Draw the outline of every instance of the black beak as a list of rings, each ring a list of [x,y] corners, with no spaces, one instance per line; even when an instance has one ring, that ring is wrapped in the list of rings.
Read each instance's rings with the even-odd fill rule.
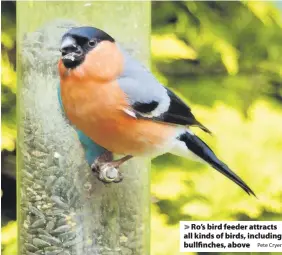
[[[62,61],[66,68],[74,68],[78,66],[83,60],[84,58],[84,54],[83,50],[80,46],[76,44],[76,40],[73,38],[69,36],[66,36],[62,41],[61,47],[60,50],[62,54]]]

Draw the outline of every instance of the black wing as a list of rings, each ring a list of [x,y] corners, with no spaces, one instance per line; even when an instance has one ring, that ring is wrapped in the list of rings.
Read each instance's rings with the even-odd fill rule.
[[[137,116],[144,118],[149,118],[158,121],[181,125],[196,126],[200,127],[204,131],[211,134],[211,131],[199,122],[191,112],[191,108],[184,103],[180,98],[171,91],[169,89],[165,88],[168,96],[170,100],[170,102],[168,110],[164,112],[157,116],[145,116],[150,112],[157,109],[159,103],[155,101],[150,102],[146,103],[135,102],[132,107],[137,114]]]
[[[165,87],[156,80],[152,74],[137,63],[132,61],[127,64],[126,72],[118,78],[118,83],[121,89],[125,94],[131,107],[132,113],[130,113],[130,109],[126,109],[127,113],[138,118],[142,118],[174,124],[180,125],[197,126],[206,132],[211,133],[209,130],[198,121],[196,119],[192,113],[190,108],[176,95],[172,91]]]

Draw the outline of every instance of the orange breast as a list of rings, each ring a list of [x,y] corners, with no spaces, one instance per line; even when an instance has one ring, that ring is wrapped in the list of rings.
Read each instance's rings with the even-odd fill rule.
[[[138,120],[126,114],[122,109],[128,107],[124,96],[121,92],[117,83],[113,82],[101,85],[90,82],[85,82],[82,84],[72,84],[72,82],[61,82],[61,93],[63,105],[67,116],[71,123],[97,143],[108,150],[118,154],[144,155],[162,145],[166,140],[174,132],[173,127],[167,125],[145,120]]]
[[[93,63],[93,55],[99,53],[95,52],[86,59],[82,65],[72,70],[67,71],[60,60],[59,63],[59,70],[61,78],[61,93],[62,101],[66,115],[71,123],[97,143],[108,150],[118,154],[143,155],[149,153],[162,146],[166,141],[175,131],[174,127],[166,124],[146,120],[142,120],[134,118],[126,113],[122,110],[128,108],[126,96],[120,88],[116,81],[113,81],[112,76],[121,72],[121,69],[113,69],[117,65],[113,65],[111,71],[107,76],[99,77],[99,69],[90,68]],[[118,54],[112,56],[111,63],[122,60]],[[101,62],[103,68],[103,59]]]

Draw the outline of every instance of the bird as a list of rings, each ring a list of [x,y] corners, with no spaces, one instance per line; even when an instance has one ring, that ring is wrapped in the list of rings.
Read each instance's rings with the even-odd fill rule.
[[[205,162],[242,188],[247,194],[255,196],[254,192],[242,179],[217,157],[210,147],[198,136],[191,131],[191,125],[211,134],[210,130],[198,121],[187,104],[171,90],[160,83],[150,71],[131,55],[111,36],[101,29],[89,26],[71,28],[62,36],[60,49],[61,53],[58,63],[58,70],[60,78],[60,90],[62,107],[67,118],[73,126],[90,140],[106,149],[93,163],[91,167],[94,172],[101,173],[101,169],[116,169],[119,177],[108,178],[105,182],[122,181],[123,177],[118,168],[133,157],[143,157],[154,158],[163,154],[169,153],[189,159],[194,159]],[[119,160],[113,160],[113,154],[123,155]]]

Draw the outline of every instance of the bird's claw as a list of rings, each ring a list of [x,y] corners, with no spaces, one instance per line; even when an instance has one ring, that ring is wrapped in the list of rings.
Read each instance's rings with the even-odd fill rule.
[[[122,181],[123,180],[123,176],[120,172],[119,169],[113,166],[112,163],[103,163],[95,161],[92,165],[91,168],[92,170],[96,175],[99,180],[105,183],[109,183],[113,182],[118,183]]]

